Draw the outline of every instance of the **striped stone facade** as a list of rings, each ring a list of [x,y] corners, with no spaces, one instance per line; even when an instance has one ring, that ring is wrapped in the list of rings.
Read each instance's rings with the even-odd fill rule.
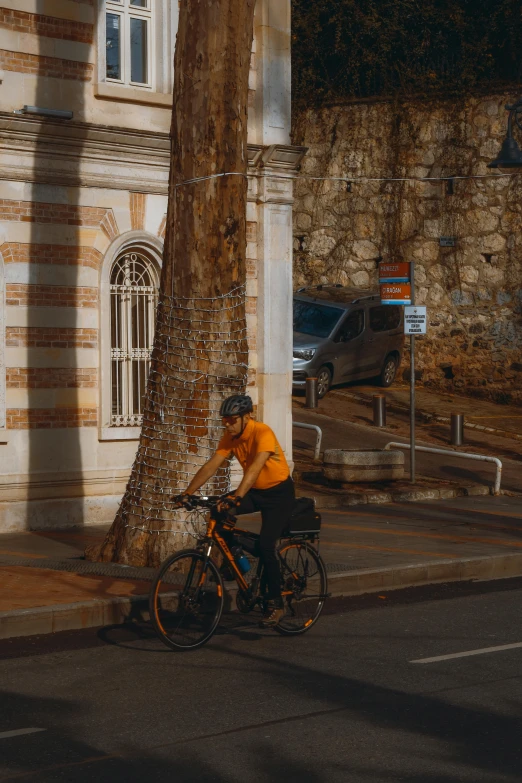
[[[156,64],[153,89],[120,86],[103,79],[104,3],[85,0],[0,0],[0,74],[3,100],[0,115],[0,531],[110,522],[122,494],[137,446],[139,427],[111,427],[110,326],[110,273],[113,264],[124,252],[141,251],[160,269],[166,218],[172,78],[171,65],[177,20],[177,4],[155,0],[156,23],[166,30],[166,51],[155,50]],[[273,425],[291,458],[290,388],[291,384],[291,277],[292,177],[305,149],[290,146],[289,0],[258,0],[249,97],[249,192],[247,212],[247,315],[249,334],[249,385],[261,418]],[[45,118],[23,110],[25,106],[73,112],[73,119]]]

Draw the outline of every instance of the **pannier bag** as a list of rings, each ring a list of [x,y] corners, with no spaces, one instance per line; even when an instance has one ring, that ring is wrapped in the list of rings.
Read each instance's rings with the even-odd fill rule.
[[[315,501],[311,498],[302,497],[297,499],[288,524],[286,531],[289,534],[319,533],[321,525],[321,516],[315,509]]]

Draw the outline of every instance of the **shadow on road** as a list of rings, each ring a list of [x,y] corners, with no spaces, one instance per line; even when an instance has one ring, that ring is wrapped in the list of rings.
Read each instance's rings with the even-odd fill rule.
[[[210,765],[193,757],[184,757],[184,753],[176,754],[177,758],[161,759],[162,746],[142,751],[122,740],[119,753],[109,754],[74,737],[75,720],[85,716],[85,706],[76,701],[31,697],[2,690],[0,694],[3,715],[0,721],[0,732],[30,727],[45,728],[43,732],[0,740],[0,781],[30,780],[46,783],[57,781],[73,781],[79,783],[136,783],[147,781],[206,781],[214,783],[226,783],[225,779]],[[22,725],[20,716],[24,716]]]
[[[471,706],[460,706],[445,700],[442,695],[409,693],[371,683],[331,674],[306,666],[302,666],[249,652],[216,646],[223,652],[250,662],[253,668],[269,666],[274,680],[274,692],[278,691],[277,680],[283,690],[292,689],[295,694],[308,698],[314,697],[323,703],[327,700],[329,707],[323,714],[338,712],[338,720],[345,713],[338,728],[339,736],[350,737],[350,721],[355,718],[370,724],[373,734],[376,729],[418,735],[419,743],[433,739],[444,744],[445,752],[441,751],[440,758],[466,772],[462,774],[443,773],[439,764],[436,775],[418,774],[423,766],[433,766],[435,759],[424,756],[423,745],[419,744],[417,757],[410,760],[415,772],[411,774],[375,768],[370,758],[367,767],[361,767],[360,760],[352,765],[344,765],[347,781],[356,773],[358,781],[365,778],[382,781],[400,780],[409,783],[460,783],[478,770],[490,774],[493,781],[502,776],[519,782],[522,775],[522,747],[520,743],[521,722],[519,714],[505,715]],[[331,770],[323,776],[308,766],[304,777],[293,777],[291,767],[285,766],[285,780],[328,781],[331,777]],[[281,725],[288,719],[282,718]]]
[[[509,715],[474,706],[461,706],[450,701],[452,689],[429,693],[412,693],[332,673],[283,658],[287,645],[282,640],[279,655],[256,652],[249,643],[259,639],[251,623],[222,629],[235,637],[235,644],[227,644],[224,635],[217,635],[205,655],[216,656],[215,665],[234,673],[234,658],[240,668],[251,670],[253,689],[260,674],[270,674],[270,692],[262,697],[282,699],[287,694],[289,704],[317,702],[317,712],[288,711],[278,708],[274,714],[284,716],[258,724],[251,713],[234,720],[235,728],[220,729],[219,722],[200,721],[200,734],[183,737],[183,721],[158,725],[158,739],[171,730],[171,740],[139,748],[139,715],[121,713],[121,743],[114,733],[106,745],[118,751],[111,754],[79,737],[82,732],[100,734],[92,707],[75,699],[38,698],[8,691],[0,692],[1,711],[0,732],[29,727],[45,728],[43,733],[0,740],[0,781],[24,779],[47,783],[61,781],[115,783],[164,780],[230,782],[231,778],[222,771],[241,747],[241,773],[248,780],[283,780],[287,783],[328,783],[332,780],[425,783],[460,783],[464,780],[507,780],[520,781],[522,768],[521,723],[518,709]],[[160,647],[171,660],[170,676],[179,667],[193,669],[195,684],[202,661],[197,653],[178,655]],[[145,628],[127,629],[128,640],[110,638],[116,627],[103,629],[104,642],[126,647],[133,640],[150,640],[151,632]],[[362,730],[383,742],[379,751],[365,759],[353,741]],[[325,762],[318,747],[320,738],[333,727],[339,750]],[[392,747],[399,737],[404,746],[402,754],[383,769],[384,749]],[[283,744],[261,739],[266,726],[269,735],[283,740]],[[408,766],[397,769],[408,754]],[[287,642],[294,648],[297,640]],[[437,773],[430,774],[436,763]]]

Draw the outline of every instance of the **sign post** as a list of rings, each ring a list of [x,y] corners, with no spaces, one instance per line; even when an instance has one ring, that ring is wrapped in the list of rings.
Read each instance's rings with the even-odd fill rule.
[[[410,337],[410,482],[415,485],[415,470],[416,466],[415,455],[415,406],[416,402],[415,397],[415,334],[411,332]],[[414,271],[414,261],[409,263],[410,269],[411,305],[414,306],[415,302]]]
[[[416,406],[415,383],[415,338],[417,334],[426,334],[427,315],[425,306],[415,306],[414,261],[411,262],[381,263],[379,267],[379,275],[381,298],[382,304],[397,305],[404,305],[404,333],[410,336],[410,480],[413,485],[416,479],[415,430],[415,414]]]

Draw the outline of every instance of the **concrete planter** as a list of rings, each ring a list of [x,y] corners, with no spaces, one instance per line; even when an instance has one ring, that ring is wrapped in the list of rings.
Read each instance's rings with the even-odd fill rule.
[[[404,453],[400,451],[368,450],[346,450],[333,449],[324,451],[323,470],[323,475],[330,481],[353,483],[381,481],[386,481],[404,478]]]

